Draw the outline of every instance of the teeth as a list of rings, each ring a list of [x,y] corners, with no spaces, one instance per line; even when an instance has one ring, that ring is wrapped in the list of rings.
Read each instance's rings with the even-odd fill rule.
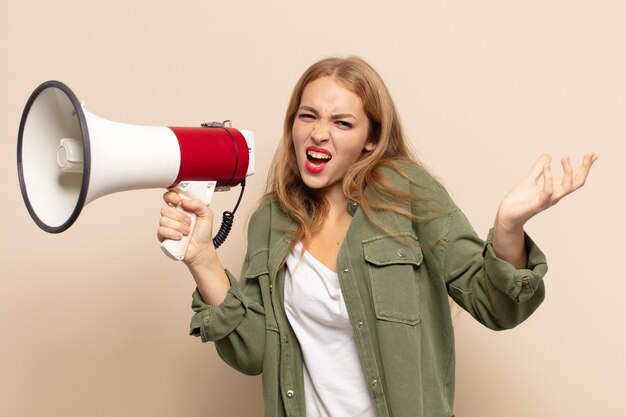
[[[313,158],[317,159],[321,159],[330,160],[331,158],[331,156],[327,154],[319,152],[314,152],[316,151],[309,150],[308,152],[307,150],[307,155]]]

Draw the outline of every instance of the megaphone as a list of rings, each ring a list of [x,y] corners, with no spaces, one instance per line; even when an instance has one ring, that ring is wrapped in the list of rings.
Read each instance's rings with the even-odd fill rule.
[[[29,213],[37,225],[46,232],[57,233],[65,231],[75,222],[85,205],[102,196],[122,191],[149,188],[176,188],[183,198],[197,198],[209,205],[214,193],[245,182],[245,178],[254,173],[254,135],[251,131],[232,128],[228,123],[210,123],[195,127],[140,126],[106,120],[87,111],[69,87],[58,81],[47,81],[36,88],[27,101],[19,127],[17,154],[18,175],[23,198]],[[182,260],[189,241],[190,232],[182,241],[163,241],[162,248],[171,259]],[[187,213],[192,219],[191,230],[195,224],[195,214]],[[226,238],[222,229],[218,244]]]

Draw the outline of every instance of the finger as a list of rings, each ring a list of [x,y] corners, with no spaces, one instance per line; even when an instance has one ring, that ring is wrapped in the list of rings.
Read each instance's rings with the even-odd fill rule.
[[[590,159],[590,165],[592,165],[598,160],[599,156],[600,155],[594,152],[588,152],[584,155]]]
[[[212,212],[208,206],[201,201],[196,199],[189,200],[182,200],[181,203],[182,208],[190,212],[195,213],[199,217],[212,217]]]
[[[546,164],[543,169],[544,184],[543,191],[545,195],[545,201],[549,201],[550,197],[554,191],[554,182],[550,164]]]
[[[543,154],[535,161],[527,178],[531,183],[536,184],[544,173],[544,169],[546,165],[548,165],[551,161],[551,157],[547,154]]]
[[[185,235],[189,234],[190,230],[190,225],[185,223],[180,222],[167,217],[161,217],[159,222],[159,226],[174,230]]]
[[[176,206],[180,204],[182,199],[180,195],[176,192],[169,190],[163,194],[163,199],[168,205],[172,206]]]
[[[594,163],[598,158],[598,154],[591,152],[587,152],[583,157],[583,161],[581,166],[575,170],[574,176],[573,185],[575,189],[582,187],[585,183],[591,168]]]
[[[573,172],[569,157],[565,156],[561,159],[561,163],[564,173],[562,181],[562,185],[566,193],[571,191],[573,188]]]
[[[162,207],[160,213],[162,217],[169,218],[173,220],[182,224],[187,224],[187,225],[191,224],[191,217],[183,212],[184,211],[171,206],[167,205]]]
[[[159,227],[157,231],[157,237],[160,242],[162,242],[165,240],[178,240],[182,239],[183,235],[182,233],[170,228],[164,227]]]

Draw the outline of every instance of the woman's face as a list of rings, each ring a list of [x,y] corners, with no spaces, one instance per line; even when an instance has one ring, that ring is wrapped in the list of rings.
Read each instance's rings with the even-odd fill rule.
[[[373,150],[375,145],[368,141],[369,123],[360,98],[332,77],[322,77],[311,82],[305,87],[292,129],[292,134],[298,167],[303,181],[308,187],[326,192],[341,190],[342,180],[348,168],[362,156],[363,152]]]

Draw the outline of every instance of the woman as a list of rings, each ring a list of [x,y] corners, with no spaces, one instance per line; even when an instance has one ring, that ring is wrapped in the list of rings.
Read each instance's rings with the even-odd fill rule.
[[[562,159],[564,175],[560,183],[553,180],[547,154],[538,159],[527,178],[502,200],[486,244],[478,236],[445,191],[410,154],[394,104],[379,74],[360,58],[329,58],[313,64],[296,83],[286,114],[283,137],[268,180],[267,193],[249,224],[247,253],[239,281],[223,269],[211,240],[212,212],[198,201],[182,201],[176,193],[166,192],[158,239],[178,239],[188,232],[189,219],[172,206],[180,205],[199,216],[184,260],[196,282],[191,333],[206,341],[214,341],[221,357],[234,368],[247,374],[262,373],[266,416],[452,416],[454,389],[454,342],[448,295],[484,325],[494,329],[512,328],[524,320],[541,304],[545,293],[542,278],[547,269],[544,256],[523,231],[526,221],[583,185],[597,154],[585,154],[582,166],[574,172],[567,158]]]

